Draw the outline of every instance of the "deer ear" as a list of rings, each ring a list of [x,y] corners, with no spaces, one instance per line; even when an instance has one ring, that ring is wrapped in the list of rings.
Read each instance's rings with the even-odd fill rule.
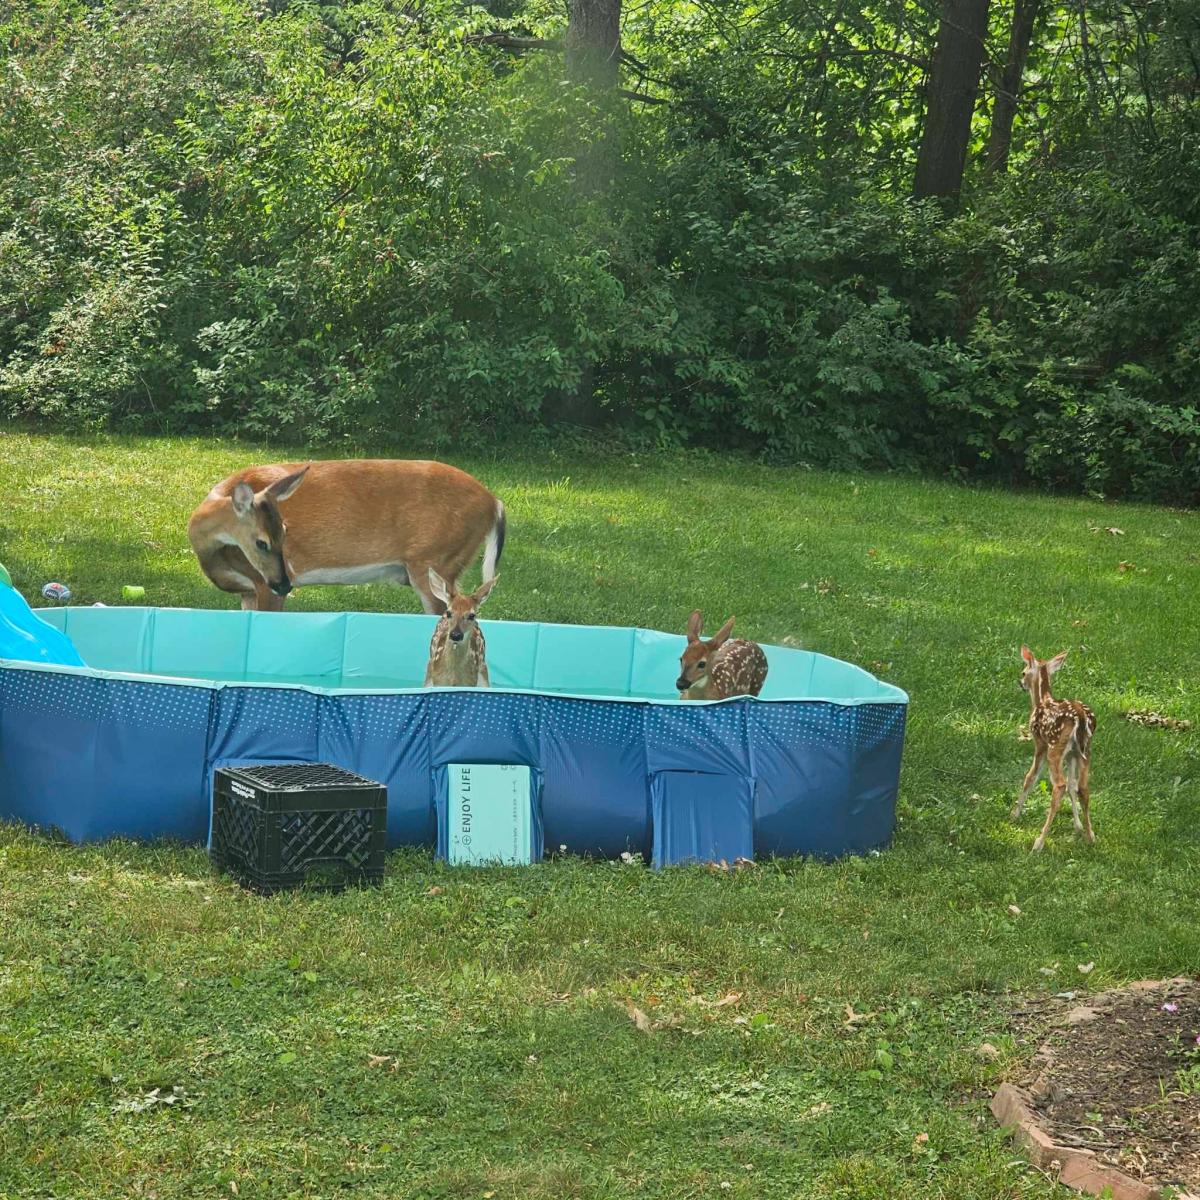
[[[450,589],[445,580],[432,566],[428,572],[430,588],[435,597],[449,607],[451,597]]]
[[[498,575],[488,580],[484,581],[476,590],[473,594],[473,598],[477,607],[482,605],[488,597],[498,579]]]
[[[1064,663],[1067,657],[1068,651],[1064,650],[1046,663],[1049,674],[1054,674]]]
[[[272,500],[278,503],[287,500],[302,483],[309,469],[310,464],[298,471],[269,485],[266,491]]]
[[[718,647],[724,643],[729,637],[732,631],[735,621],[735,617],[730,617],[721,627],[712,640],[713,644]]]
[[[1032,665],[1036,659],[1027,645],[1022,645],[1021,650],[1021,655],[1026,664]]]
[[[689,617],[687,625],[687,637],[689,642],[694,642],[699,640],[702,629],[702,615],[700,610],[694,610]]]
[[[236,515],[240,518],[246,517],[252,509],[254,500],[254,493],[249,484],[242,482],[236,485],[231,496],[231,501]]]

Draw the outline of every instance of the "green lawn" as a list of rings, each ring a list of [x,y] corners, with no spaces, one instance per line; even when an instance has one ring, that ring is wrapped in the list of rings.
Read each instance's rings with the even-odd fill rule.
[[[733,875],[565,860],[526,870],[448,871],[420,851],[393,855],[381,891],[259,899],[212,875],[202,850],[122,844],[69,848],[8,827],[0,836],[0,1197],[664,1197],[1052,1197],[1056,1187],[1021,1164],[986,1115],[987,1097],[1025,1051],[1008,1032],[1006,1010],[1018,995],[1089,989],[1200,968],[1198,734],[1140,729],[1119,715],[1137,706],[1200,722],[1200,538],[1193,513],[958,488],[897,478],[831,475],[692,456],[602,458],[526,451],[457,460],[505,497],[511,534],[488,617],[681,628],[694,605],[716,620],[735,612],[742,635],[813,648],[866,665],[912,696],[896,847],[880,856],[825,865],[789,860]],[[288,453],[220,442],[62,438],[0,434],[0,557],[30,597],[50,578],[68,582],[80,603],[119,602],[121,584],[144,584],[149,604],[232,605],[201,578],[183,532],[189,509],[230,469]],[[1059,689],[1095,707],[1094,849],[1075,841],[1065,814],[1040,857],[1028,853],[1046,804],[1035,795],[1019,829],[1005,819],[1030,754],[1016,736],[1027,712],[1017,681],[1022,639],[1044,656],[1070,646]],[[411,590],[302,589],[295,607],[418,609]],[[153,1087],[183,1089],[177,1105],[139,1104]],[[630,1001],[656,1024],[646,1032],[630,1018]]]

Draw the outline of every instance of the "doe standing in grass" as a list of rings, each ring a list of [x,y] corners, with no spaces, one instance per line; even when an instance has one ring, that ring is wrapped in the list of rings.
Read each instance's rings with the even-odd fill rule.
[[[1026,798],[1035,786],[1044,766],[1048,766],[1053,791],[1046,822],[1031,849],[1040,852],[1061,804],[1064,793],[1070,796],[1075,829],[1090,843],[1096,841],[1090,819],[1090,798],[1089,781],[1091,744],[1096,722],[1093,711],[1079,701],[1054,699],[1049,681],[1066,660],[1066,650],[1049,660],[1037,660],[1027,646],[1022,646],[1021,653],[1024,664],[1020,683],[1030,696],[1031,708],[1029,727],[1035,746],[1034,759],[1011,815],[1013,821],[1020,819]]]
[[[442,613],[444,604],[430,589],[428,571],[433,568],[452,585],[484,545],[483,577],[493,578],[503,550],[506,526],[504,505],[482,483],[457,468],[437,461],[382,460],[334,460],[249,467],[219,482],[189,518],[188,535],[204,573],[218,588],[241,595],[243,609],[279,611],[294,587],[309,584],[354,584],[384,581],[412,585],[427,613]]]
[[[680,674],[676,684],[681,699],[696,700],[718,700],[741,695],[758,696],[767,677],[768,667],[764,652],[758,644],[741,639],[728,640],[734,624],[734,617],[729,618],[712,639],[701,638],[703,624],[701,611],[695,610],[690,615],[687,627],[687,645],[680,659]]]
[[[434,628],[424,686],[463,687],[490,687],[490,681],[486,660],[485,640],[478,622],[478,611],[489,595],[496,581],[495,577],[486,580],[472,593],[462,595],[454,584],[447,583],[436,571],[429,568],[429,585],[432,592],[445,606],[445,611]]]

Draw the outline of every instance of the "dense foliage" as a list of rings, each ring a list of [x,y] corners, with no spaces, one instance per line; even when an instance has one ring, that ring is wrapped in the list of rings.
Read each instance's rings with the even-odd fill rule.
[[[663,439],[735,446],[811,463],[929,469],[1187,502],[1200,495],[1200,4],[1195,0],[1112,0],[1040,12],[1006,173],[984,169],[990,91],[985,77],[962,200],[955,205],[909,199],[937,12],[896,0],[853,14],[834,4],[702,5],[660,0],[625,10],[623,86],[643,99],[568,86],[555,46],[515,51],[483,36],[499,32],[551,40],[561,34],[560,9],[537,0],[495,0],[490,10],[435,0],[420,5],[227,0],[80,3],[24,0],[0,18],[0,412],[70,426],[202,429],[312,440],[466,441],[561,417],[599,419]],[[990,54],[1002,58],[1011,10],[995,0]]]

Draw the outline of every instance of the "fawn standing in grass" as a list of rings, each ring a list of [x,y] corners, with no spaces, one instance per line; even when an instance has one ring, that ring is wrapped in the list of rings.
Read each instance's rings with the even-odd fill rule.
[[[424,686],[463,687],[489,687],[490,683],[485,654],[485,641],[478,622],[478,610],[487,598],[498,577],[485,580],[475,592],[462,595],[455,584],[449,584],[431,567],[428,572],[430,592],[447,607],[434,629]]]
[[[1044,825],[1032,848],[1040,852],[1066,792],[1070,795],[1075,829],[1090,843],[1095,841],[1089,810],[1090,799],[1089,782],[1091,743],[1096,721],[1093,712],[1081,702],[1055,700],[1051,694],[1050,679],[1066,660],[1066,650],[1048,661],[1037,660],[1027,646],[1022,646],[1021,653],[1025,664],[1020,685],[1030,694],[1031,710],[1029,726],[1035,745],[1034,760],[1010,817],[1014,821],[1020,819],[1026,798],[1035,786],[1044,764],[1048,766],[1053,790],[1048,814]]]
[[[702,617],[700,610],[691,612],[687,627],[688,642],[680,661],[680,674],[676,684],[681,699],[698,700],[718,700],[741,695],[758,696],[767,677],[768,665],[764,652],[758,644],[740,639],[728,640],[734,624],[734,618],[730,617],[713,638],[707,640],[701,639]]]

